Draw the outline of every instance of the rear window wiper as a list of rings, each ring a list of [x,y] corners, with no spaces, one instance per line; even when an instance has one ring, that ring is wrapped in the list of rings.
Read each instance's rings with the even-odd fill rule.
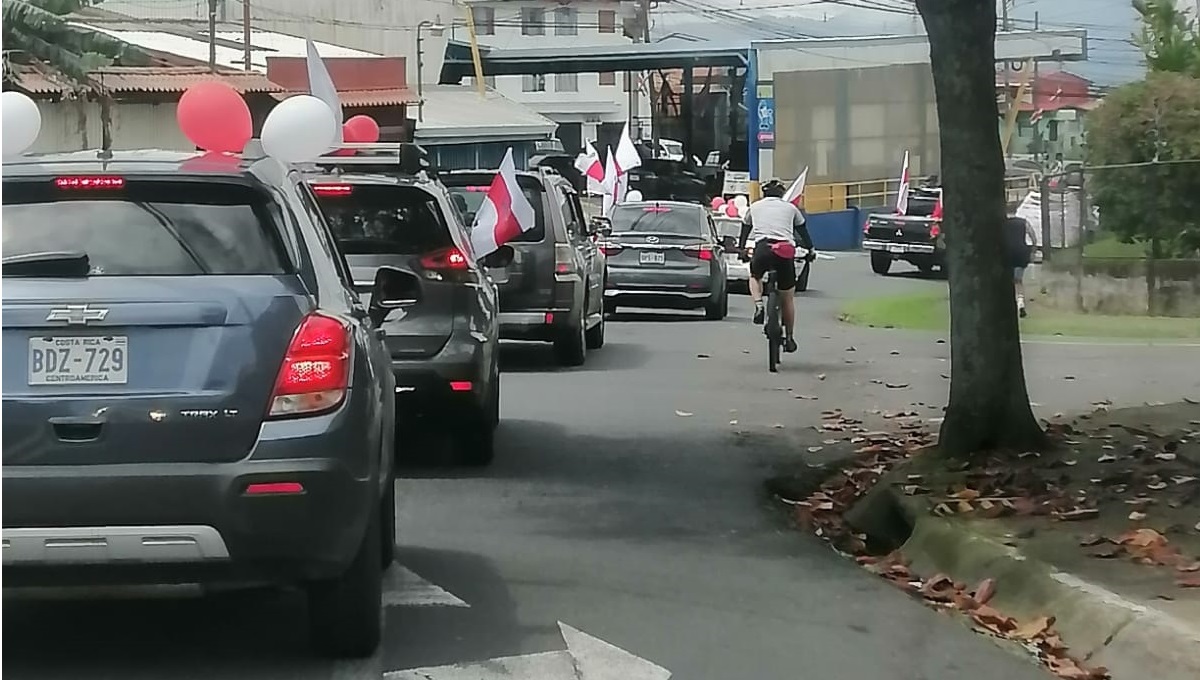
[[[0,262],[3,277],[28,277],[73,278],[87,277],[91,269],[89,257],[86,253],[77,251],[65,251],[61,252],[38,252],[4,257]]]

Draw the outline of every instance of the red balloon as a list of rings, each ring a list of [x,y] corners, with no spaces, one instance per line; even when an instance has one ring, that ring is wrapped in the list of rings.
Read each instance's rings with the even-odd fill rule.
[[[253,125],[250,111],[243,97],[229,85],[215,80],[196,83],[184,92],[177,105],[177,119],[180,129],[193,144],[205,151],[240,153],[253,135]]]
[[[725,212],[726,216],[731,217],[737,217],[738,213],[736,205],[732,203],[727,203],[724,207]]]
[[[343,127],[345,141],[349,142],[352,141],[358,143],[374,143],[379,141],[380,137],[380,128],[376,121],[369,116],[360,114],[352,117],[346,121]],[[353,139],[350,138],[352,133]]]

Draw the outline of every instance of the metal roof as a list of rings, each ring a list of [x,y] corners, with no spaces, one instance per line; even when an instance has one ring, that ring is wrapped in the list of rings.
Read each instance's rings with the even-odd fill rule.
[[[181,93],[198,82],[214,80],[226,83],[239,93],[265,93],[278,92],[283,89],[258,73],[221,69],[215,73],[203,66],[111,66],[91,71],[90,75],[113,93]],[[48,67],[29,65],[14,65],[8,75],[12,83],[17,87],[32,94],[61,94],[76,90],[72,84],[60,78]]]
[[[474,87],[451,85],[430,85],[423,88],[424,104],[423,121],[417,124],[415,139],[422,143],[464,143],[489,140],[528,138],[544,138],[554,133],[558,124],[529,107],[512,100],[493,90],[486,90],[482,100]]]
[[[209,56],[209,44],[206,30],[186,23],[174,22],[169,24],[172,30],[147,30],[144,22],[91,20],[70,22],[77,26],[108,35],[148,51],[178,55],[202,63],[207,63]],[[265,74],[267,57],[306,57],[306,38],[252,29],[251,38],[251,69]],[[229,68],[244,69],[244,44],[242,31],[217,30],[216,64]],[[371,57],[380,55],[328,43],[313,41],[322,57]],[[158,22],[165,26],[169,22]]]
[[[382,88],[367,90],[338,90],[337,95],[343,107],[359,108],[364,107],[389,106],[414,103],[419,100],[409,88]],[[271,95],[281,100],[300,94],[308,94],[308,91],[298,92],[282,92]]]
[[[582,45],[565,52],[560,46],[518,49],[480,48],[484,75],[506,75],[548,73],[583,73],[617,71],[637,71],[676,68],[688,63],[698,66],[745,66],[749,45],[737,47],[672,43],[633,43],[606,45]],[[462,45],[454,44],[448,50],[442,73],[443,82],[456,82],[463,76],[473,75],[474,67],[469,52],[461,49]]]

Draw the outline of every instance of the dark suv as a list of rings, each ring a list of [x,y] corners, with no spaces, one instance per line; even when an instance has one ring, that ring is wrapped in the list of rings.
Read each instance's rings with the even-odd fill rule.
[[[469,236],[444,186],[426,170],[409,165],[408,149],[397,144],[357,145],[352,155],[324,157],[304,173],[328,219],[339,249],[345,254],[360,294],[369,299],[372,278],[381,266],[393,267],[412,274],[420,282],[417,291],[382,322],[397,384],[397,400],[401,418],[412,416],[452,421],[460,461],[474,465],[488,465],[494,457],[494,431],[500,419],[500,373],[497,349],[500,329],[497,314],[497,291],[481,265],[469,259]],[[487,260],[502,265],[513,250],[504,247]]]
[[[599,349],[605,341],[603,294],[607,269],[605,257],[596,244],[594,230],[584,215],[578,194],[570,182],[549,167],[530,172],[518,172],[517,181],[536,212],[535,227],[512,242],[512,260],[505,266],[489,267],[489,273],[499,286],[501,338],[507,339],[552,342],[558,362],[569,367],[584,364],[587,349]],[[455,171],[442,177],[465,224],[471,224],[495,173],[491,171]]]
[[[90,152],[22,157],[3,166],[3,585],[213,583],[302,585],[307,590],[313,645],[334,656],[369,656],[380,642],[382,572],[393,560],[395,528],[394,383],[376,328],[418,281],[390,267],[377,273],[371,307],[363,305],[312,194],[298,173],[268,158],[212,161],[193,153],[142,151]]]

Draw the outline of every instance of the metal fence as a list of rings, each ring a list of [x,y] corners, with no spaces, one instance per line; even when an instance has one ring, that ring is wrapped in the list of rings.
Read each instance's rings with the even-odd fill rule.
[[[1043,296],[1051,305],[1084,313],[1192,317],[1200,316],[1200,249],[1182,238],[1184,230],[1197,228],[1187,215],[1200,215],[1200,166],[1169,170],[1152,164],[1088,167],[1042,177],[1038,191],[1029,193],[1016,212],[1032,222],[1040,235],[1039,243],[1045,262],[1036,275]],[[1191,213],[1186,203],[1196,201],[1196,211]]]

